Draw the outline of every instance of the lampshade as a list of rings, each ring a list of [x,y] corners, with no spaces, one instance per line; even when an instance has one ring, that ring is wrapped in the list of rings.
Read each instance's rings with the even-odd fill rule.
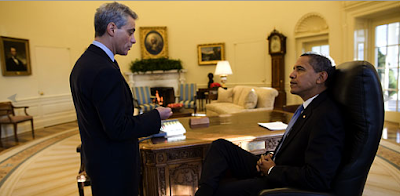
[[[218,61],[214,75],[220,75],[221,79],[222,87],[226,87],[225,84],[227,81],[227,75],[231,75],[232,73],[232,71],[230,65],[228,61]]]
[[[223,76],[230,75],[232,74],[232,70],[228,61],[218,61],[215,71],[214,75],[219,75]]]

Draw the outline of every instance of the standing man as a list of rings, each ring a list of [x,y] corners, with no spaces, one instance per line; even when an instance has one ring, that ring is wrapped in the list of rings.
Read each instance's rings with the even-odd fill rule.
[[[203,164],[203,168],[196,196],[227,195],[257,195],[263,189],[282,187],[292,187],[303,189],[322,191],[329,190],[341,161],[345,137],[344,122],[340,111],[337,105],[328,95],[327,88],[335,70],[330,60],[323,56],[305,52],[297,61],[290,76],[291,93],[300,96],[304,102],[295,114],[288,126],[282,139],[275,150],[275,154],[264,155],[260,158],[228,141],[220,139],[213,142]],[[238,180],[227,183],[219,183],[228,169]]]
[[[87,173],[91,179],[92,192],[94,196],[108,196],[112,195],[129,196],[138,196],[138,190],[140,167],[140,159],[138,138],[151,135],[159,132],[161,125],[161,120],[166,119],[172,114],[171,109],[161,107],[139,116],[132,116],[134,111],[132,94],[114,58],[114,54],[126,55],[136,41],[134,37],[136,14],[127,6],[115,2],[102,5],[97,10],[95,16],[95,40],[77,61],[70,76],[70,83],[74,104],[76,109],[82,144],[82,154]]]

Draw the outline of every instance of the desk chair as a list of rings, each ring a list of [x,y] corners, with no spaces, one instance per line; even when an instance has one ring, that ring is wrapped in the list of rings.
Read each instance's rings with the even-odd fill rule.
[[[11,102],[1,102],[0,105],[0,139],[1,137],[1,125],[4,124],[13,124],[14,133],[15,141],[18,142],[17,131],[18,123],[29,121],[31,122],[32,136],[34,139],[35,137],[34,133],[33,116],[28,116],[27,110],[28,106],[23,106],[19,107],[13,106]],[[21,115],[17,116],[16,117],[14,109],[18,109],[20,108],[24,108],[25,115]]]
[[[91,184],[90,178],[86,173],[84,164],[83,159],[82,149],[81,145],[82,144],[78,145],[76,149],[77,153],[80,153],[80,159],[81,161],[79,171],[77,177],[77,184],[78,188],[79,196],[84,196],[84,187],[86,186],[90,186]]]
[[[265,196],[290,195],[328,195],[351,196],[358,196],[362,195],[369,170],[374,159],[380,142],[384,120],[384,108],[382,90],[379,78],[373,65],[365,61],[355,61],[342,64],[337,67],[332,85],[330,89],[331,96],[338,102],[344,111],[346,130],[346,141],[342,164],[339,169],[337,175],[333,181],[331,190],[327,192],[315,192],[290,188],[282,188],[265,190],[261,191],[260,195]]]
[[[134,100],[134,104],[136,108],[140,109],[140,112],[138,113],[142,113],[153,110],[154,109],[159,106],[152,100],[156,97],[151,96],[151,92],[149,87],[147,86],[142,86],[140,87],[133,87],[132,91]]]
[[[190,84],[181,84],[179,85],[179,89],[178,102],[184,104],[182,105],[186,108],[192,108],[194,109],[194,113],[196,113],[197,109],[196,98],[197,84],[193,83],[188,83]]]

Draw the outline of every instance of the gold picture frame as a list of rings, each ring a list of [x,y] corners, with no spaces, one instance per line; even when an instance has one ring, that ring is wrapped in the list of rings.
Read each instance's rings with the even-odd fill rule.
[[[25,39],[15,38],[0,36],[0,49],[1,67],[3,76],[16,76],[31,75],[31,63],[30,59],[29,40]]]
[[[218,61],[222,61],[225,60],[225,44],[223,43],[212,43],[208,44],[199,44],[198,47],[198,64],[201,65],[213,65],[217,64]]]
[[[142,59],[157,58],[168,58],[168,48],[167,31],[167,27],[163,26],[159,26],[161,27],[140,27],[141,54],[142,58]]]

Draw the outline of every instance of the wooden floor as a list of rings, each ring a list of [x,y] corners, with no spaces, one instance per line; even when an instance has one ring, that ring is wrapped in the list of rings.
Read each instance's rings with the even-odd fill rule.
[[[19,142],[16,142],[13,136],[8,137],[4,138],[1,138],[0,143],[0,153],[7,150],[17,146],[23,145],[31,141],[40,139],[54,134],[59,133],[67,129],[74,128],[78,126],[77,122],[75,120],[74,122],[66,123],[53,126],[35,130],[35,139],[32,138],[32,134],[30,131],[28,132],[18,134],[18,138]]]
[[[43,151],[41,156],[34,159],[28,168],[22,170],[24,174],[19,174],[18,179],[7,179],[7,181],[19,181],[12,184],[12,190],[8,190],[6,196],[38,195],[43,196],[49,195],[78,196],[75,179],[79,166],[79,155],[73,150],[80,142],[78,131],[74,131],[72,135],[67,137],[56,145]],[[363,196],[384,195],[400,195],[400,132],[399,125],[395,123],[385,122],[381,143],[375,160],[372,166],[369,174]],[[5,138],[1,139],[0,148],[0,156],[26,144],[29,144],[46,137],[61,133],[66,130],[76,128],[78,124],[75,122],[68,123],[36,130],[34,140],[30,132],[18,134],[19,142],[15,142],[13,137]],[[85,187],[85,196],[91,196],[90,187]]]

